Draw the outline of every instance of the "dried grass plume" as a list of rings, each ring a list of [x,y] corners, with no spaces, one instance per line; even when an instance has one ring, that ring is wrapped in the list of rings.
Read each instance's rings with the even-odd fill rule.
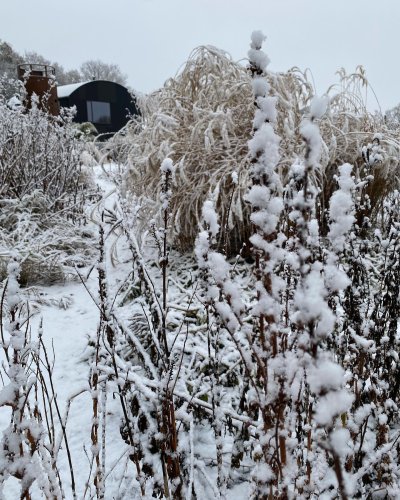
[[[224,241],[218,242],[230,252],[237,251],[249,234],[248,208],[243,198],[249,184],[249,162],[247,141],[251,138],[254,109],[250,76],[245,66],[233,61],[228,54],[214,47],[203,46],[194,50],[182,70],[159,90],[141,101],[142,116],[140,121],[132,121],[121,136],[114,137],[114,146],[118,149],[120,160],[129,165],[124,180],[124,190],[140,197],[147,206],[148,220],[155,216],[161,187],[159,169],[163,158],[170,157],[177,167],[171,202],[172,216],[172,235],[175,246],[182,251],[190,250],[197,234],[202,205],[207,197],[213,196],[221,217],[221,225],[227,229],[221,232]],[[398,163],[400,147],[398,132],[387,127],[382,115],[369,113],[364,103],[363,92],[369,86],[363,70],[360,66],[355,73],[347,75],[342,69],[339,73],[340,84],[329,89],[330,109],[320,122],[323,144],[319,183],[321,187],[321,214],[334,186],[338,166],[346,162],[354,165],[356,171],[365,167],[364,149],[378,140],[382,153],[381,158],[369,167],[374,178],[369,187],[371,198],[371,211],[376,211],[387,192],[397,186]],[[289,166],[304,153],[304,144],[298,129],[315,93],[309,74],[294,68],[284,73],[268,73],[267,77],[271,86],[271,94],[277,97],[277,109],[278,115],[276,131],[281,137],[281,161],[278,168],[284,184]]]

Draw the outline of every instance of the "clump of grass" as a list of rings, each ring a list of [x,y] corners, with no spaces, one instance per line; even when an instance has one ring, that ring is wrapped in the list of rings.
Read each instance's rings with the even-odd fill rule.
[[[213,47],[200,47],[193,51],[182,71],[165,83],[164,87],[141,102],[142,118],[134,121],[124,130],[124,135],[115,137],[115,144],[121,159],[130,166],[124,180],[124,188],[147,200],[149,220],[155,215],[161,187],[157,165],[168,155],[177,166],[174,193],[171,200],[173,240],[177,249],[187,251],[193,247],[204,201],[212,192],[224,227],[229,231],[229,239],[219,241],[219,246],[226,246],[228,252],[237,251],[250,234],[249,210],[243,198],[249,183],[249,159],[247,142],[252,130],[253,100],[250,76],[246,68],[232,60],[228,54]],[[330,108],[320,125],[323,144],[320,170],[316,174],[321,191],[321,216],[335,185],[334,177],[338,165],[350,163],[361,169],[365,163],[362,152],[364,147],[370,148],[379,133],[379,143],[383,153],[370,168],[372,177],[369,186],[371,198],[371,212],[375,213],[387,191],[397,185],[398,163],[400,148],[398,131],[388,128],[382,115],[368,113],[362,93],[368,83],[361,67],[351,75],[340,72],[340,85],[329,88]],[[308,74],[294,68],[284,73],[267,73],[266,77],[271,87],[271,95],[276,97],[277,122],[276,130],[280,137],[281,159],[277,169],[284,185],[290,165],[299,155],[304,154],[304,146],[299,127],[315,93]],[[233,182],[232,174],[239,180]]]
[[[130,168],[126,180],[126,187],[146,197],[158,200],[161,189],[159,178],[159,164],[166,156],[170,156],[177,166],[176,179],[177,188],[172,195],[171,204],[175,244],[182,249],[188,249],[195,239],[198,220],[204,200],[210,189],[219,189],[224,193],[231,191],[234,184],[225,175],[234,171],[241,172],[244,178],[231,200],[232,214],[237,223],[243,218],[241,201],[242,187],[246,182],[247,138],[251,130],[251,114],[252,110],[251,89],[247,75],[243,68],[233,63],[227,54],[212,47],[201,47],[195,50],[181,73],[175,78],[168,80],[163,88],[148,98],[141,106],[144,126],[137,123],[132,127],[140,132],[134,136],[128,135],[131,146],[125,153]],[[221,209],[228,215],[227,203],[222,203]],[[244,229],[243,223],[236,226],[238,232]]]
[[[53,204],[50,198],[39,191],[35,191],[30,195],[26,195],[20,200],[16,199],[12,200],[6,199],[0,200],[1,213],[0,218],[0,280],[5,279],[7,266],[11,251],[18,251],[21,257],[21,269],[19,279],[21,285],[26,286],[39,283],[48,284],[62,281],[75,274],[74,267],[81,267],[87,263],[92,253],[91,245],[92,231],[85,225],[84,213],[79,214],[67,205],[65,211],[57,212],[51,209]]]

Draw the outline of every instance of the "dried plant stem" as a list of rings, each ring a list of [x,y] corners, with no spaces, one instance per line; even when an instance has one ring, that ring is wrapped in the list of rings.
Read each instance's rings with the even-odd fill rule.
[[[51,389],[52,393],[52,400],[56,409],[57,416],[62,429],[62,432],[66,449],[68,461],[71,480],[71,486],[73,499],[76,500],[77,497],[76,492],[76,488],[74,472],[68,438],[67,436],[65,423],[61,416],[61,415],[57,399],[57,395],[54,386],[52,374],[52,367],[50,363],[46,347],[44,343],[42,338],[38,338],[40,343],[45,357],[45,365],[50,384]]]

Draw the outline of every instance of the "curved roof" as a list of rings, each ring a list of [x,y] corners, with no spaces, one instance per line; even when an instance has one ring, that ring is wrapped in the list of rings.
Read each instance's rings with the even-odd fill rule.
[[[90,82],[86,81],[82,82],[71,84],[61,86],[57,86],[57,92],[58,98],[62,98],[70,96],[73,92],[83,85]]]
[[[95,84],[100,82],[104,82],[108,84],[116,85],[123,88],[124,89],[128,92],[130,91],[124,86],[116,82],[111,81],[107,80],[90,80],[88,81],[87,81],[71,84],[60,86],[57,87],[57,92],[58,98],[63,98],[68,97],[74,92],[81,87],[85,85],[91,84]]]

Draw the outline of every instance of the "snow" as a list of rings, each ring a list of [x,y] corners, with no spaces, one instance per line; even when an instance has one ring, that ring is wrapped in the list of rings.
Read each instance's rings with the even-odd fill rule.
[[[329,255],[325,268],[325,282],[328,292],[336,292],[341,290],[345,290],[351,283],[351,282],[344,270],[341,268],[337,258],[333,255]]]
[[[307,144],[309,152],[308,155],[309,155],[307,159],[312,166],[314,167],[318,166],[320,158],[322,144],[318,126],[310,121],[306,120],[301,123],[300,128],[300,132],[304,139]]]
[[[253,31],[251,38],[252,42],[251,43],[251,47],[248,52],[248,55],[250,63],[257,67],[262,71],[265,71],[270,61],[268,57],[261,49],[263,42],[266,38],[261,31]]]
[[[21,100],[16,96],[14,96],[10,98],[7,103],[8,106],[13,109],[17,109],[21,108],[22,104]]]
[[[13,310],[21,300],[19,295],[20,287],[18,281],[20,271],[19,256],[14,252],[11,257],[7,266],[8,279],[6,293],[7,291],[7,303],[9,308]]]
[[[40,307],[40,311],[31,318],[32,341],[36,341],[40,332],[50,356],[54,353],[53,383],[56,388],[57,399],[62,415],[66,414],[70,402],[66,427],[75,475],[78,498],[83,498],[86,481],[89,477],[90,465],[84,450],[90,451],[92,444],[90,435],[92,422],[92,396],[89,389],[88,340],[96,332],[100,311],[90,295],[96,297],[98,288],[97,275],[93,272],[84,286],[78,281],[47,287],[41,287],[39,294],[44,303]],[[110,493],[123,477],[127,450],[121,450],[121,442],[119,437],[120,417],[117,401],[110,397],[107,402],[107,429],[106,457],[109,474],[106,480]],[[9,385],[0,390],[0,427],[3,431],[9,423],[9,409],[5,406],[12,396],[14,389]],[[72,498],[66,452],[63,445],[59,459],[66,498]],[[3,494],[5,499],[19,498],[17,482],[11,478],[4,485]],[[20,301],[18,284],[13,277],[9,283],[8,298],[10,305]],[[39,481],[32,486],[33,499],[42,498],[38,490],[40,475],[35,473]],[[12,259],[9,264],[11,276],[18,272],[18,264]],[[104,177],[98,181],[108,191],[113,190],[110,184]],[[102,177],[103,171],[97,167],[97,174]],[[111,205],[113,199],[108,198]]]
[[[173,175],[175,171],[175,166],[170,158],[166,158],[162,163],[160,168],[161,172],[165,173],[169,173]]]
[[[270,191],[268,187],[259,185],[253,185],[249,191],[246,195],[246,199],[252,206],[260,209],[264,209],[268,207],[269,199],[270,195]]]
[[[343,385],[344,377],[344,370],[338,364],[328,360],[321,360],[318,365],[311,368],[308,374],[308,379],[311,391],[317,394],[334,389]]]
[[[98,309],[81,283],[71,283],[63,286],[55,286],[47,291],[55,299],[61,300],[64,296],[68,296],[72,301],[72,305],[66,309],[60,309],[50,306],[43,306],[40,317],[34,318],[33,331],[37,331],[38,323],[41,318],[43,322],[43,340],[50,353],[54,347],[55,358],[54,373],[54,384],[57,389],[57,397],[62,409],[62,415],[66,410],[65,402],[73,397],[67,423],[67,432],[70,444],[77,485],[82,488],[89,472],[86,458],[83,452],[85,448],[90,450],[91,404],[91,397],[88,383],[87,346],[88,338],[92,335],[98,321]],[[87,285],[95,295],[97,285],[95,275]],[[108,451],[110,458],[117,453],[118,449],[112,449],[112,439]],[[79,494],[82,495],[82,489]]]
[[[256,131],[252,139],[248,143],[249,150],[252,157],[256,157],[265,151],[266,152],[259,161],[260,168],[254,167],[255,172],[258,174],[263,174],[267,168],[267,171],[275,166],[279,160],[280,157],[279,152],[279,138],[275,133],[273,127],[268,123],[263,123],[261,127]],[[261,167],[262,163],[264,168]]]
[[[320,119],[326,112],[330,101],[329,96],[325,95],[326,96],[318,97],[316,96],[312,99],[310,107],[310,115],[311,119]]]
[[[202,209],[202,213],[203,219],[209,230],[212,236],[215,237],[218,233],[220,226],[218,222],[218,217],[215,211],[213,204],[211,200],[207,200],[204,204]]]
[[[14,385],[10,383],[2,388],[0,392],[0,407],[8,406],[12,405],[15,398],[15,392],[18,388]],[[6,411],[5,414],[7,414]]]
[[[279,197],[273,197],[269,199],[265,198],[263,201],[265,205],[265,210],[261,210],[257,212],[253,212],[251,215],[251,221],[255,224],[266,234],[270,234],[274,231],[279,220],[279,217],[283,208],[283,200]],[[255,201],[254,191],[255,187],[262,188],[261,186],[253,186],[249,195],[249,200]],[[252,205],[256,207],[261,207],[253,202]],[[258,203],[262,202],[258,196]]]
[[[63,98],[68,97],[76,90],[87,83],[89,83],[89,81],[84,81],[86,82],[80,82],[72,84],[57,86],[57,92],[58,98]]]
[[[315,420],[317,424],[323,427],[325,426],[329,426],[332,421],[337,417],[345,413],[349,410],[354,399],[353,395],[346,391],[337,391],[333,392],[329,392],[328,394],[321,396],[317,403],[315,410]]]
[[[269,92],[270,86],[266,79],[262,77],[257,77],[252,80],[253,93],[256,98],[261,96],[262,97],[266,96]]]
[[[257,100],[258,108],[255,114],[253,125],[254,129],[259,129],[264,122],[269,122],[275,125],[277,118],[277,111],[276,107],[277,101],[277,97],[267,96],[269,97],[258,97]]]
[[[263,43],[266,39],[267,38],[263,33],[261,30],[256,30],[252,32],[251,37],[251,47],[255,49],[259,49],[261,48]]]
[[[349,233],[355,221],[354,210],[354,203],[352,197],[352,193],[355,188],[355,184],[351,176],[352,170],[352,165],[345,164],[339,167],[339,175],[338,180],[339,188],[331,197],[329,210],[330,222],[330,230],[328,236],[335,250],[339,251],[343,251]]]
[[[304,325],[311,324],[315,324],[315,333],[317,337],[323,338],[332,332],[335,322],[335,318],[332,312],[324,300],[327,294],[324,282],[321,276],[321,267],[319,263],[314,263],[304,281],[303,287],[297,290],[295,296],[295,303],[298,309],[294,319]]]
[[[270,60],[268,56],[260,50],[250,49],[248,52],[248,57],[250,62],[261,69],[263,72],[266,69],[270,62]]]

